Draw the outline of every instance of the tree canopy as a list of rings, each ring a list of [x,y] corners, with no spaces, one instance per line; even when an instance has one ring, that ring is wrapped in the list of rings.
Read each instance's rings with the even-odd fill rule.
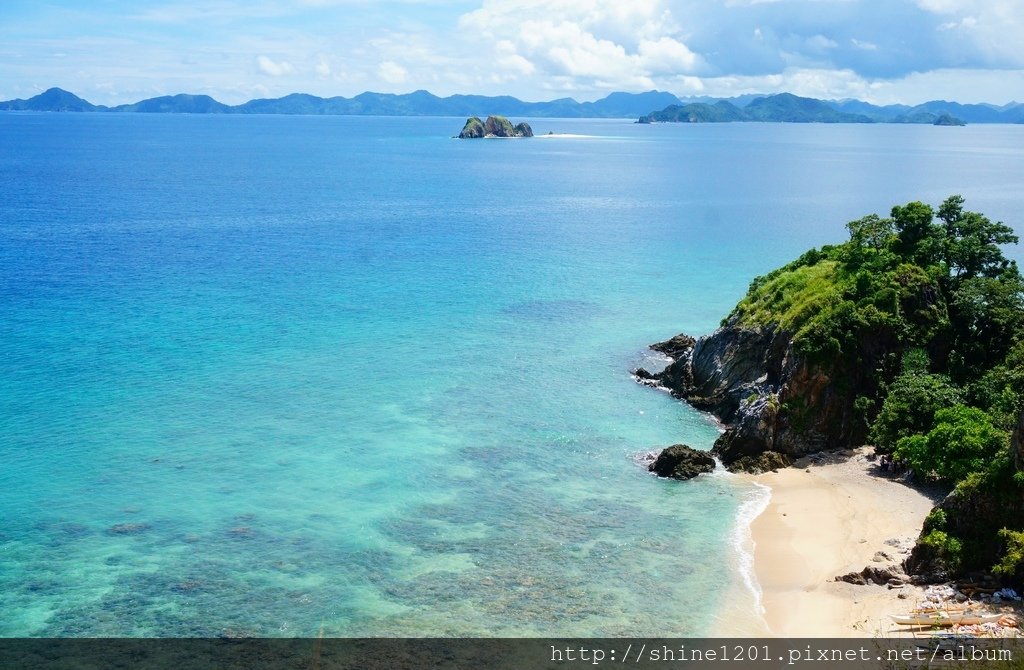
[[[962,466],[945,463],[963,458],[967,470],[984,463],[952,448],[948,441],[976,435],[965,428],[970,417],[976,427],[981,419],[975,413],[939,416],[940,412],[969,403],[972,412],[983,412],[993,430],[1005,430],[1024,406],[1024,284],[1016,264],[1005,256],[1002,246],[1019,241],[1011,227],[964,208],[964,198],[953,194],[936,208],[918,201],[892,207],[888,218],[873,213],[847,223],[848,242],[811,250],[792,263],[756,280],[730,317],[750,326],[770,322],[793,333],[793,344],[812,359],[830,364],[835,374],[860,375],[859,404],[870,426],[869,437],[877,446],[923,468],[922,475],[953,479],[963,474]],[[944,454],[939,464],[921,456],[934,448]]]
[[[874,213],[847,223],[849,238],[845,243],[810,250],[789,264],[753,281],[746,296],[726,320],[742,327],[770,326],[790,333],[793,349],[828,378],[830,387],[849,396],[853,421],[863,421],[869,441],[920,477],[955,485],[955,496],[987,496],[986,518],[969,518],[947,528],[933,528],[918,542],[953,569],[998,567],[1000,574],[1024,576],[1024,517],[1013,511],[1023,508],[1024,474],[1010,454],[1010,431],[1017,429],[1024,414],[1024,283],[1016,263],[1005,256],[1003,246],[1019,242],[1011,227],[966,209],[963,197],[954,194],[935,208],[919,201],[893,207],[887,218]],[[795,426],[801,421],[799,399],[788,399],[782,406]],[[1000,536],[1002,526],[1012,527]]]

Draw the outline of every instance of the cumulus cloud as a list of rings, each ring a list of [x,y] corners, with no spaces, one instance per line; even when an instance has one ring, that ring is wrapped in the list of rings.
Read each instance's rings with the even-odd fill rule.
[[[1009,102],[1008,96],[1019,99],[1024,88],[1024,70],[941,69],[912,74],[899,79],[872,82],[871,99],[883,103],[923,101],[937,99],[955,100],[966,103],[999,102]]]
[[[381,29],[345,35],[346,47],[336,40],[306,52],[285,51],[291,63],[302,63],[310,80],[344,85],[350,94],[366,88],[399,92],[421,86],[443,95],[458,92],[510,94],[533,100],[569,95],[590,100],[613,90],[666,90],[679,94],[733,95],[787,90],[817,97],[895,98],[897,90],[922,89],[914,73],[946,72],[926,80],[942,88],[942,82],[966,79],[949,73],[1024,68],[1024,54],[1015,35],[1024,33],[1024,4],[1002,0],[896,0],[884,3],[858,0],[636,0],[480,0],[475,8],[428,25],[405,19]],[[278,76],[293,68],[284,60],[260,71]],[[364,7],[356,1],[322,3],[324,7]],[[326,53],[345,53],[345,58],[325,58]],[[992,98],[1022,97],[1017,91]],[[952,90],[945,97],[965,97]]]
[[[317,64],[315,67],[315,71],[319,77],[323,78],[330,77],[332,70],[330,64],[325,56],[320,55]]]
[[[496,60],[496,65],[502,72],[517,76],[527,77],[535,73],[536,69],[533,63],[518,53],[515,44],[507,40],[500,40],[495,44]]]
[[[268,76],[277,77],[289,74],[295,71],[293,67],[289,62],[283,60],[279,62],[275,62],[265,55],[260,55],[257,59],[257,61],[260,72]]]
[[[935,27],[937,33],[949,33],[956,36],[944,35],[938,39],[947,40],[956,39],[960,61],[976,66],[1003,68],[1024,67],[1024,40],[1020,39],[1024,31],[1024,4],[1016,0],[917,0],[917,6],[943,20]]]
[[[46,25],[40,3],[19,3],[4,17],[10,30],[7,52],[25,57],[1,59],[5,85],[19,95],[41,81],[89,92],[105,82],[116,85],[95,102],[114,103],[184,90],[206,91],[225,101],[240,102],[254,95],[282,95],[299,90],[326,96],[381,90],[399,93],[422,87],[441,95],[456,93],[508,94],[535,100],[571,95],[580,100],[594,99],[614,90],[640,91],[656,88],[679,94],[727,95],[789,91],[819,97],[860,97],[875,101],[911,101],[939,97],[1003,102],[1024,96],[1024,3],[1020,0],[540,0],[298,0],[250,3],[239,0],[219,0],[200,7],[182,0],[164,0],[142,11],[129,3],[99,3],[33,37],[34,25]],[[184,31],[180,27],[197,23],[211,30]],[[74,75],[61,60],[77,63]]]
[[[1006,101],[1007,91],[1024,91],[1024,71],[1004,71],[965,69],[944,69],[906,75],[898,78],[880,79],[865,77],[851,70],[839,70],[808,68],[788,68],[778,73],[753,76],[725,75],[700,79],[704,90],[694,92],[713,96],[726,97],[752,93],[763,94],[790,92],[801,96],[828,99],[856,98],[877,104],[907,103],[913,104],[936,99],[951,99],[966,103]]]
[[[725,75],[702,78],[705,94],[724,97],[755,93],[790,92],[800,96],[830,99],[857,97],[864,99],[871,96],[871,83],[851,70],[834,70],[830,69],[790,67],[776,73],[760,75]]]
[[[692,74],[701,67],[701,58],[683,41],[678,24],[666,3],[659,0],[638,0],[631,2],[604,0],[506,0],[501,2],[486,0],[481,7],[459,18],[459,29],[466,34],[476,35],[481,42],[490,43],[498,62],[507,73],[525,76],[542,76],[564,87],[619,88],[633,89],[653,87],[655,76]]]
[[[377,69],[378,76],[386,82],[393,84],[400,84],[405,82],[408,76],[407,69],[392,61],[385,61],[380,63]]]
[[[699,63],[699,57],[680,41],[667,36],[663,36],[655,40],[644,40],[639,43],[637,52],[639,61],[645,69],[653,73],[662,73],[666,72],[675,74],[693,71]]]

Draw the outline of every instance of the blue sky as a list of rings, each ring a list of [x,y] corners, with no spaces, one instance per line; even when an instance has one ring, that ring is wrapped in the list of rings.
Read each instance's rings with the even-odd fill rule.
[[[915,103],[937,98],[1000,103],[1024,99],[1024,0],[263,0],[151,1],[101,0],[59,2],[3,0],[0,4],[0,99],[29,97],[53,85],[68,89],[95,103],[114,104],[177,92],[204,93],[228,103],[301,92],[324,96],[353,95],[366,90],[400,93],[424,88],[442,96],[454,93],[510,94],[531,101],[567,97],[591,101],[613,91],[666,90],[681,96],[784,92],[827,98],[855,97],[878,103]]]

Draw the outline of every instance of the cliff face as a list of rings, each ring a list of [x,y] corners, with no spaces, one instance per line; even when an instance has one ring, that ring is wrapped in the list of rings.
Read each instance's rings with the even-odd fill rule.
[[[696,340],[692,347],[675,350],[676,358],[656,379],[671,392],[699,409],[711,412],[727,425],[727,431],[715,442],[714,451],[730,469],[748,469],[767,452],[772,463],[780,461],[770,451],[792,459],[824,449],[857,445],[865,440],[865,428],[855,409],[851,389],[835,382],[837,377],[849,378],[848,374],[838,375],[834,366],[813,364],[794,347],[791,335],[775,326],[751,328],[738,325],[735,318],[714,333]]]

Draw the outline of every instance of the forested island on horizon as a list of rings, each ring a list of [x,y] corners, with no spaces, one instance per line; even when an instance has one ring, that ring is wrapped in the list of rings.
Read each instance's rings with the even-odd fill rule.
[[[484,114],[553,118],[607,118],[638,119],[641,123],[673,121],[692,122],[719,122],[742,121],[844,123],[897,123],[951,125],[966,123],[1024,123],[1024,103],[1011,102],[1004,105],[986,103],[966,104],[953,101],[935,100],[915,105],[896,104],[881,106],[854,99],[823,100],[782,93],[767,95],[748,94],[729,98],[700,96],[680,98],[668,92],[654,90],[641,93],[615,92],[593,102],[579,102],[570,97],[543,102],[527,102],[511,96],[455,95],[439,97],[423,89],[406,94],[365,92],[350,98],[338,96],[327,98],[298,93],[272,99],[256,99],[237,105],[224,104],[207,95],[180,94],[161,96],[115,106],[96,105],[66,90],[51,88],[33,97],[0,102],[0,111],[182,113],[199,114],[283,114],[393,116],[470,116]]]

